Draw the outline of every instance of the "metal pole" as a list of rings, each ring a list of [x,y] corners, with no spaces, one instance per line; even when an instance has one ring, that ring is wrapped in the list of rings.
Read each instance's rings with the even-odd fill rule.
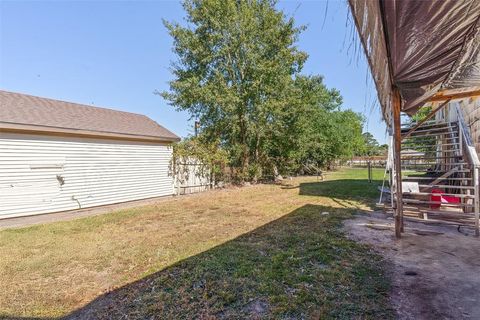
[[[371,165],[371,161],[370,160],[367,162],[368,178],[369,183],[373,182],[372,181]]]
[[[460,154],[463,158],[463,134],[464,130],[463,125],[460,120],[459,118],[457,122],[458,123],[459,129],[459,146]]]
[[[480,211],[479,190],[479,185],[478,181],[479,177],[479,167],[475,165],[474,170],[474,197],[475,201],[474,205],[475,211],[475,236],[478,237],[480,236]]]

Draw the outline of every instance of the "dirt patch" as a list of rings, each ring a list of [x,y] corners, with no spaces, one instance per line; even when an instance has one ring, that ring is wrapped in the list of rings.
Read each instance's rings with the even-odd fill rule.
[[[266,315],[269,310],[269,306],[267,302],[263,300],[252,300],[246,307],[247,310],[251,317],[256,319]]]
[[[394,239],[394,224],[392,218],[379,213],[371,215],[360,215],[353,219],[345,222],[345,227],[350,237],[354,239],[371,245],[389,261],[390,269],[388,273],[392,280],[392,288],[391,299],[399,319],[480,319],[480,260],[480,239],[473,237],[472,233],[465,230],[458,230],[454,227],[425,225],[420,223],[406,222],[403,238],[399,240]]]

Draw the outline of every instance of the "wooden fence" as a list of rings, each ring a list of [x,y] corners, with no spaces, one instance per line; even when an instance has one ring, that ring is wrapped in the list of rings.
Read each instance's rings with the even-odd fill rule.
[[[379,167],[383,168],[386,166],[387,160],[387,156],[373,156],[369,157],[355,157],[347,161],[346,163],[348,166],[357,167],[367,167],[369,162],[372,167]]]
[[[188,161],[178,162],[174,164],[174,182],[175,194],[179,195],[196,193],[204,191],[212,188],[214,182],[211,177],[211,173],[208,167],[200,162],[194,159],[189,159]]]

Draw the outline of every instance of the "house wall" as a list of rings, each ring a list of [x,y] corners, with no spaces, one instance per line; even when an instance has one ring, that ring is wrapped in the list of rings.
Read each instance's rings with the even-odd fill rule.
[[[480,154],[480,98],[470,98],[459,101],[460,105],[466,124],[469,126],[471,136],[477,152],[477,154]]]
[[[173,150],[170,146],[146,142],[132,142],[111,140],[33,135],[0,132],[0,218],[46,213],[83,208],[173,194],[173,179],[168,171]]]

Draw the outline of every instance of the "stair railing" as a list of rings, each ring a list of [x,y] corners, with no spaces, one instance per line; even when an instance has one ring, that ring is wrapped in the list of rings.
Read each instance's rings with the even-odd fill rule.
[[[479,177],[480,161],[471,137],[470,132],[466,124],[461,110],[458,104],[454,105],[458,122],[459,134],[459,145],[460,149],[463,153],[467,155],[467,160],[472,167],[472,173],[474,192],[474,203],[475,225],[475,235],[478,237],[480,234],[480,210],[479,187]]]

